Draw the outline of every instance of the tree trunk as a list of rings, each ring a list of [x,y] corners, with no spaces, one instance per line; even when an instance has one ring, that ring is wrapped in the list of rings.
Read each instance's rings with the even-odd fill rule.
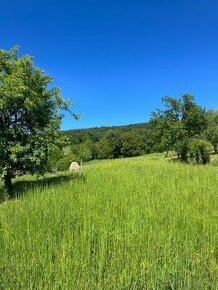
[[[10,172],[6,172],[8,173],[4,176],[4,183],[7,194],[11,197],[12,195],[13,189],[12,182],[12,178]]]

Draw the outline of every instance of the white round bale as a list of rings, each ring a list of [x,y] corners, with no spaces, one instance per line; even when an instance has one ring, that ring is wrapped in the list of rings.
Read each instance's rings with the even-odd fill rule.
[[[76,172],[80,172],[81,170],[81,169],[80,165],[76,162],[72,162],[70,165],[70,168],[69,169],[71,173]]]

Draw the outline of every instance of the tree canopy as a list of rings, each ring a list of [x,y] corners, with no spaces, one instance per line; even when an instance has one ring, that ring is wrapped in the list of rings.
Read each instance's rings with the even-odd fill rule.
[[[218,154],[218,110],[209,110],[207,113],[206,117],[207,119],[207,128],[205,134],[206,137],[209,142],[213,145],[215,153]]]
[[[46,171],[49,151],[49,147],[60,142],[60,136],[59,132],[62,116],[59,110],[66,110],[70,112],[70,107],[71,103],[62,98],[59,88],[51,86],[52,78],[44,73],[43,71],[35,66],[32,57],[28,55],[20,57],[18,56],[19,48],[15,47],[8,51],[0,50],[0,171],[4,180],[7,191],[10,195],[12,191],[11,179],[16,172],[20,170],[32,174],[42,174]],[[77,116],[71,113],[75,118]]]
[[[154,124],[155,132],[155,137],[160,143],[160,147],[162,150],[167,152],[172,151],[177,151],[178,157],[184,161],[187,161],[188,153],[193,152],[193,148],[197,148],[197,144],[201,149],[195,151],[198,152],[206,149],[206,144],[203,140],[205,131],[207,127],[207,123],[206,110],[199,105],[195,103],[194,96],[189,94],[185,94],[179,99],[169,97],[165,97],[162,99],[165,109],[163,110],[158,110],[152,114],[151,122]],[[201,160],[205,161],[204,155]],[[202,142],[197,142],[196,139],[200,141]],[[201,154],[206,155],[206,152]],[[193,146],[192,141],[194,144]]]
[[[214,147],[215,154],[218,150],[218,125],[217,110],[211,110],[207,111],[195,102],[195,97],[189,94],[185,94],[180,98],[166,97],[162,98],[164,107],[152,113],[151,118],[148,123],[134,124],[123,126],[104,127],[72,130],[63,132],[70,140],[71,154],[72,158],[68,158],[68,163],[63,151],[61,157],[57,155],[62,165],[64,164],[66,169],[69,165],[69,159],[89,161],[89,160],[100,159],[130,157],[155,152],[177,153],[178,157],[184,161],[190,161],[196,163],[205,163],[209,162],[212,150],[211,143]],[[53,164],[57,165],[55,157]]]

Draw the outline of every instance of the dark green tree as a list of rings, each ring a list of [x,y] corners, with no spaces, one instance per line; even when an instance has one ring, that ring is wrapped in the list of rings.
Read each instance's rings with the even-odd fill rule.
[[[105,136],[104,138],[106,138],[108,142],[110,147],[111,147],[113,158],[119,158],[121,155],[122,142],[122,138],[120,132],[117,130],[109,130]]]
[[[129,157],[138,156],[142,154],[143,150],[143,140],[141,136],[136,133],[132,131],[130,132],[124,133],[122,137],[122,145],[121,152],[124,157]]]
[[[187,152],[188,150],[190,160],[198,164],[205,164],[210,162],[210,156],[209,152],[211,145],[210,143],[202,139],[192,139],[188,141]]]
[[[160,144],[159,148],[168,153],[170,151],[176,151],[180,159],[187,161],[188,155],[188,143],[191,138],[197,138],[201,139],[207,126],[206,112],[205,109],[195,103],[194,96],[188,94],[184,94],[180,99],[176,99],[171,97],[164,97],[162,101],[166,109],[162,110],[158,110],[152,114],[151,122],[154,127],[154,137],[156,138],[156,142]]]
[[[154,147],[159,151],[166,151],[166,157],[169,151],[175,150],[177,143],[184,135],[184,124],[181,122],[182,118],[182,101],[171,97],[165,97],[161,99],[165,106],[165,110],[158,110],[152,113],[151,121],[150,121],[153,127],[152,135],[153,139]]]
[[[63,115],[59,113],[59,110],[66,110],[70,112],[69,108],[70,104],[61,97],[60,90],[55,87],[51,88],[52,78],[34,65],[32,57],[28,56],[19,57],[18,52],[18,47],[15,47],[8,51],[0,50],[0,171],[5,184],[5,188],[10,196],[12,193],[12,178],[17,169],[32,174],[43,174],[47,168],[49,152],[49,147],[60,142],[60,136],[59,132],[61,121]],[[72,114],[76,118],[79,116]]]
[[[205,132],[205,135],[208,141],[213,145],[215,154],[218,154],[218,110],[211,110],[207,112],[207,128]]]
[[[207,125],[206,110],[199,105],[195,103],[194,96],[192,95],[186,94],[182,96],[182,100],[180,100],[181,104],[182,123],[184,127],[184,133],[190,138],[197,136],[199,137],[203,136],[203,133]]]
[[[102,138],[102,140],[101,138],[97,144],[97,159],[112,159],[113,157],[113,151],[108,140],[106,138]]]

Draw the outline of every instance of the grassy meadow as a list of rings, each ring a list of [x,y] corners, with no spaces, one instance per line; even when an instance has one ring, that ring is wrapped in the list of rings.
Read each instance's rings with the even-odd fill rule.
[[[0,289],[60,289],[67,290],[88,289],[126,289],[195,290],[218,289],[218,168],[214,166],[198,166],[186,165],[164,159],[162,155],[149,155],[144,157],[91,162],[83,166],[85,178],[71,176],[67,173],[49,176],[37,181],[28,177],[17,179],[15,186],[24,193],[16,199],[0,203]]]

